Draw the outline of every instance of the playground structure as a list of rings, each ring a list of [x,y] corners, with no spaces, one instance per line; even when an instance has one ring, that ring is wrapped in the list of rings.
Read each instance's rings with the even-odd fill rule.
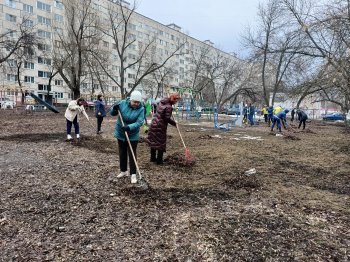
[[[229,119],[224,120],[226,121],[220,123],[219,120],[219,114],[217,108],[215,108],[214,115],[214,128],[217,129],[221,129],[225,131],[229,131],[232,127],[237,126],[242,127],[243,123],[243,102],[239,103],[241,104],[235,104],[231,105],[231,108],[236,108],[237,110],[232,116],[228,116],[231,118]]]
[[[231,104],[229,108],[234,108],[235,112],[231,115],[225,115],[224,119],[219,115],[222,115],[218,110],[217,106],[209,104],[202,100],[196,100],[191,97],[183,97],[175,108],[174,114],[177,121],[181,120],[194,121],[198,122],[202,119],[209,121],[213,121],[214,125],[214,128],[229,131],[232,127],[237,126],[241,127],[243,124],[243,102],[236,104]]]
[[[177,120],[183,120],[194,121],[198,122],[203,117],[210,121],[212,120],[212,116],[214,113],[214,106],[205,102],[204,100],[196,100],[191,97],[183,97],[178,103],[176,107],[175,108],[174,113]]]

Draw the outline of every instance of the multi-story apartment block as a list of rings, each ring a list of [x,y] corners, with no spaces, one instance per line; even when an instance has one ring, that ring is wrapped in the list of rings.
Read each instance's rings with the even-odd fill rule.
[[[1,32],[7,32],[15,27],[25,19],[25,25],[35,31],[38,41],[31,58],[22,62],[20,76],[16,71],[16,57],[12,56],[2,65],[0,89],[0,96],[12,96],[14,100],[21,101],[17,79],[19,76],[24,90],[34,92],[40,97],[46,100],[49,95],[57,103],[66,103],[73,98],[72,93],[64,79],[57,72],[52,79],[49,87],[49,80],[55,68],[52,55],[52,50],[62,48],[58,34],[64,34],[64,25],[67,21],[65,6],[65,1],[49,0],[22,0],[18,1],[12,0],[3,0],[0,5],[1,15]],[[139,53],[138,47],[148,41],[151,37],[155,37],[155,54],[164,60],[170,56],[172,57],[166,62],[166,67],[171,68],[171,72],[168,76],[166,82],[162,82],[161,95],[165,95],[172,91],[190,90],[194,75],[193,56],[199,55],[203,52],[207,52],[206,57],[210,60],[211,56],[219,54],[227,59],[232,60],[237,59],[232,55],[216,49],[209,40],[203,41],[198,40],[182,32],[180,27],[175,24],[164,25],[141,14],[134,12],[128,26],[130,36],[136,41],[127,48],[126,60],[129,64],[135,61]],[[120,99],[120,88],[106,75],[101,72],[100,77],[104,83],[101,88],[99,81],[87,73],[82,79],[80,85],[81,94],[91,99],[93,89],[95,94],[100,94],[102,87],[109,100]],[[112,61],[118,61],[115,43],[111,37],[103,36],[98,42],[100,49],[107,52],[110,63],[109,67],[116,72],[120,71],[119,64]],[[93,0],[92,9],[96,11],[101,21],[108,21],[108,9],[111,4],[119,4],[114,0]],[[125,91],[129,91],[134,86],[137,75],[137,68],[130,66],[125,72]],[[136,88],[144,93],[151,93],[143,80]],[[172,56],[171,53],[179,43],[183,43],[181,51]],[[129,3],[121,0],[126,9],[130,7]],[[151,82],[156,90],[160,83]],[[6,37],[17,37],[14,35],[7,35]],[[118,80],[117,73],[114,80]],[[147,76],[145,80],[151,77]]]

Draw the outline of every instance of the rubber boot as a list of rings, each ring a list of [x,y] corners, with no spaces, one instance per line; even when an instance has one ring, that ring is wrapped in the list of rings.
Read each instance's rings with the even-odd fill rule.
[[[157,165],[162,165],[163,163],[163,153],[165,152],[158,150],[157,160],[156,164],[157,162]]]
[[[156,162],[157,161],[156,156],[156,149],[151,149],[151,155],[150,162]]]

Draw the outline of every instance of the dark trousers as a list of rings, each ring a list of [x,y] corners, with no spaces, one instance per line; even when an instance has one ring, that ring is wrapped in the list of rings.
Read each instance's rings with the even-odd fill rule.
[[[102,116],[97,116],[97,132],[100,132],[101,131],[101,127],[103,120],[104,117]]]
[[[264,119],[266,124],[268,121],[268,115],[266,114],[264,114]]]
[[[303,129],[305,129],[306,123],[306,119],[304,119],[300,120],[300,122],[298,128],[300,128],[303,123]]]
[[[291,122],[295,121],[294,120],[294,114],[291,114]]]
[[[151,149],[151,160],[149,161],[153,162],[156,162],[158,164],[163,164],[163,157],[164,151],[155,149]]]
[[[277,125],[277,127],[280,132],[281,132],[281,120],[279,119],[273,119],[272,122],[271,130],[272,132],[275,125],[276,123]]]
[[[270,126],[272,122],[272,115],[268,115],[268,126]]]
[[[118,139],[119,152],[120,170],[122,172],[128,171],[127,170],[128,154],[129,156],[129,164],[130,174],[136,174],[136,166],[131,152],[127,141],[123,141]],[[138,141],[130,141],[136,159],[136,152]]]
[[[248,117],[250,125],[253,126],[254,124],[253,117],[252,113],[251,115],[250,113]]]
[[[74,122],[67,120],[69,119],[66,119],[67,133],[67,134],[71,135],[72,124],[73,126],[74,124],[75,134],[79,134],[79,124],[77,120],[77,116],[76,116],[73,121]]]

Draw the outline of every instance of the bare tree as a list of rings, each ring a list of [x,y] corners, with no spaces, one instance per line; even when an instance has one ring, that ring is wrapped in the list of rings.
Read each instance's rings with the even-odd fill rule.
[[[25,91],[23,86],[22,77],[23,70],[24,64],[28,63],[32,63],[34,53],[30,52],[27,52],[25,48],[28,48],[26,47],[20,47],[22,48],[18,48],[13,54],[12,57],[14,57],[14,59],[16,66],[17,83],[20,89],[21,95],[21,103],[24,104],[25,98]]]
[[[206,74],[207,64],[209,63],[209,59],[208,55],[210,50],[210,47],[211,46],[207,45],[203,47],[200,47],[199,52],[194,51],[196,50],[191,50],[190,52],[191,58],[190,60],[191,64],[189,72],[190,75],[189,80],[188,86],[190,86],[195,94],[199,94],[200,97],[202,97],[202,90],[205,90],[212,82],[207,78]]]
[[[175,74],[174,70],[170,67],[166,66],[163,66],[152,73],[152,78],[155,80],[156,84],[157,90],[154,98],[163,97],[164,95],[164,87],[169,85],[169,82],[170,80]]]
[[[27,17],[23,17],[20,23],[15,26],[14,28],[4,32],[0,34],[0,65],[12,56],[18,49],[29,48],[33,47],[35,42],[36,37],[35,33],[33,29],[32,21]]]
[[[197,91],[201,92],[204,98],[209,99],[209,102],[211,102],[220,108],[227,102],[233,100],[240,95],[247,95],[253,97],[255,93],[254,90],[255,86],[251,82],[253,74],[253,67],[244,61],[237,58],[233,59],[228,57],[218,50],[214,50],[205,54],[205,55],[201,63],[197,63],[197,68],[201,68],[198,72],[195,80],[197,83],[195,87]]]
[[[136,36],[131,32],[135,26],[132,22],[135,9],[135,4],[131,7],[124,6],[121,0],[114,3],[110,3],[108,9],[108,24],[103,25],[100,29],[106,37],[113,39],[114,44],[113,45],[116,51],[117,57],[114,62],[118,64],[118,71],[119,75],[117,76],[104,66],[103,63],[104,58],[97,53],[92,54],[100,63],[101,67],[111,80],[120,88],[121,96],[125,97],[131,92],[148,76],[165,66],[169,60],[177,54],[179,54],[184,44],[179,42],[168,54],[159,53],[157,49],[157,33],[145,37],[142,42],[136,41]],[[128,86],[129,90],[126,89],[126,75],[132,81],[131,86]]]
[[[321,70],[325,68],[324,72],[325,76],[324,80],[320,88],[319,97],[319,101],[330,101],[340,106],[344,114],[350,110],[350,59],[350,0],[344,0],[332,1],[317,8],[312,6],[309,0],[282,0],[285,6],[293,16],[308,39],[312,48],[313,52],[304,53],[310,57],[323,57],[323,64]]]
[[[95,10],[93,9],[91,0],[72,0],[64,2],[66,15],[65,14],[64,31],[57,27],[56,31],[59,39],[57,39],[59,48],[53,57],[54,61],[54,65],[60,75],[72,92],[75,99],[81,96],[80,86],[86,70],[86,54],[90,52],[91,49],[95,49],[95,46],[99,44],[101,36],[97,28],[99,27],[99,19]]]
[[[260,5],[258,14],[260,25],[256,32],[249,29],[245,38],[246,45],[252,50],[252,57],[251,61],[256,64],[260,64],[261,85],[263,98],[266,105],[269,105],[271,93],[272,95],[272,105],[274,102],[276,93],[281,91],[285,85],[287,80],[287,75],[292,73],[291,70],[291,66],[299,54],[298,52],[302,46],[303,40],[300,36],[300,32],[295,28],[295,24],[290,22],[284,8],[278,0],[270,0],[264,5]]]

